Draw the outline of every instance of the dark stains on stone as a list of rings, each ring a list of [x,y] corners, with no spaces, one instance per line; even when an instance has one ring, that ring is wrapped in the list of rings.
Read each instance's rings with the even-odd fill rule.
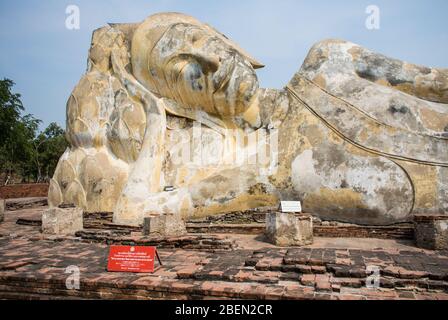
[[[299,81],[298,78],[299,74],[298,74],[292,78],[290,82],[290,85],[293,87],[297,87],[299,85]],[[291,96],[288,91],[288,96],[290,99],[290,101],[295,101],[295,99],[291,97]]]
[[[413,82],[402,79],[397,78],[396,75],[389,73],[387,75],[387,79],[389,83],[393,86],[396,86],[402,84],[413,84]]]
[[[423,75],[427,75],[431,73],[433,71],[430,68],[421,66],[417,66],[417,68],[421,74],[422,73]]]
[[[321,219],[325,220],[329,220],[336,221],[344,223],[355,223],[361,225],[381,225],[388,224],[387,218],[385,219],[383,214],[380,210],[373,208],[362,208],[358,206],[354,206],[353,208],[346,208],[342,209],[339,207],[336,206],[332,207],[327,207],[323,208],[317,213],[314,214]],[[304,202],[304,211],[308,210]],[[395,223],[391,219],[390,224]]]
[[[216,175],[218,176],[214,176],[208,179],[207,178],[207,182],[217,185],[221,184],[228,183],[228,178],[222,175]]]
[[[303,71],[308,72],[306,71],[311,71],[318,70],[321,66],[321,65],[327,61],[328,57],[326,56],[321,48],[315,49],[313,47],[309,53],[303,65]]]
[[[358,65],[356,72],[361,78],[374,82],[380,79],[386,79],[392,86],[396,86],[402,84],[408,83],[413,84],[413,79],[407,79],[398,76],[401,72],[403,68],[403,62],[395,59],[391,59],[385,56],[378,54],[374,54],[370,53],[365,55],[359,60],[364,62]]]
[[[158,77],[157,71],[153,68],[152,67],[149,69],[151,76],[152,76],[156,78]]]
[[[400,114],[406,114],[410,112],[410,110],[409,108],[405,106],[395,105],[394,104],[389,107],[389,112],[395,115],[395,114],[399,113]]]
[[[200,84],[198,80],[202,77],[202,69],[200,65],[195,63],[189,65],[188,71],[186,75],[187,79],[191,85],[192,89],[195,91],[202,91],[204,87]]]
[[[318,150],[315,150],[313,157],[319,166],[320,170],[324,171],[328,169],[334,169],[338,167],[342,164],[347,162],[347,154],[339,146],[332,144],[327,144]]]
[[[345,113],[346,111],[340,108],[338,108],[337,107],[336,112],[337,115]]]
[[[217,202],[221,204],[225,204],[235,199],[236,195],[235,192],[231,191],[233,192],[231,192],[227,195],[223,197],[216,199]]]
[[[341,189],[345,189],[349,187],[349,185],[346,180],[342,180],[340,187]]]
[[[367,69],[365,70],[357,70],[356,72],[358,76],[364,79],[374,82],[376,82],[379,78],[371,69]]]
[[[268,192],[268,191],[265,184],[261,183],[258,183],[258,184],[251,186],[248,192],[250,195],[267,194]]]

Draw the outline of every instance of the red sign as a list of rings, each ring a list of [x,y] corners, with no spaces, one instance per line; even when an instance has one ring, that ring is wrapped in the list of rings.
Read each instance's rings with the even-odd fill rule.
[[[111,246],[108,259],[108,263],[107,270],[110,272],[120,272],[143,273],[150,273],[154,272],[154,262],[156,255],[160,265],[161,265],[156,248],[154,247],[136,246]]]

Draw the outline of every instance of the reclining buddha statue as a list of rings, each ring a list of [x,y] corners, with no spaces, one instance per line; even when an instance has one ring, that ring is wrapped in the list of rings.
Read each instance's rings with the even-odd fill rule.
[[[369,225],[384,225],[409,221],[415,213],[448,214],[448,70],[422,67],[386,57],[349,42],[338,40],[328,40],[317,43],[310,51],[303,65],[284,89],[259,89],[256,71],[264,66],[216,29],[189,16],[177,13],[159,13],[138,24],[110,24],[93,32],[87,71],[73,91],[67,103],[67,138],[71,146],[62,156],[50,184],[49,205],[75,204],[88,212],[114,212],[114,223],[140,225],[145,217],[166,214],[180,215],[184,219],[278,205],[279,200],[300,200],[304,210],[323,219]]]

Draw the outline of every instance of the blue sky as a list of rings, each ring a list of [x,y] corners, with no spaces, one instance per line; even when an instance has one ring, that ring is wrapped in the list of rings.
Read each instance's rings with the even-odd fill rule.
[[[210,24],[237,42],[255,57],[267,66],[258,72],[261,86],[279,88],[283,87],[300,67],[310,47],[317,41],[328,38],[340,38],[360,44],[375,51],[410,62],[431,66],[448,68],[448,0],[425,1],[421,0],[269,0],[135,0],[128,1],[110,0],[44,0],[12,1],[0,0],[0,78],[6,77],[16,81],[15,91],[21,93],[26,110],[44,121],[44,126],[53,121],[65,126],[65,104],[72,90],[86,69],[86,61],[92,30],[109,22],[139,22],[149,15],[160,11],[174,11],[186,13]],[[370,31],[365,27],[366,7],[373,4],[381,9],[381,30]],[[65,26],[65,8],[72,3],[80,8],[80,30],[68,30]]]

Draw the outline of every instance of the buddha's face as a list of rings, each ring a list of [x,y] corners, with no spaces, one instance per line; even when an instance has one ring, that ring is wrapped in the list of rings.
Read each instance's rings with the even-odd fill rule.
[[[249,61],[234,48],[205,28],[187,23],[177,23],[170,26],[148,54],[149,81],[150,89],[165,97],[173,99],[185,107],[204,110],[208,113],[222,117],[230,117],[244,113],[248,108],[258,88],[258,81],[254,70]]]

